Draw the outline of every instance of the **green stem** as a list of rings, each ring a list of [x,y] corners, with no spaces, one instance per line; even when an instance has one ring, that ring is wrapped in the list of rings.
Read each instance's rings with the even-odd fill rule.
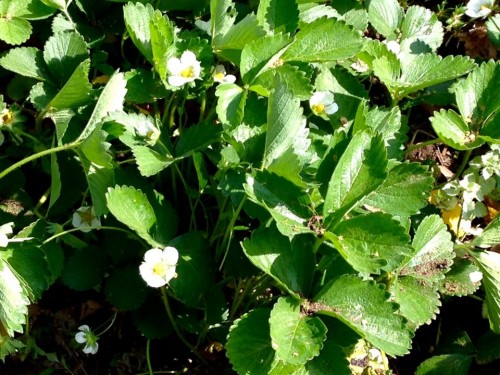
[[[149,375],[153,375],[153,372],[150,357],[150,340],[148,337],[146,347],[146,358]]]
[[[457,170],[455,177],[458,178],[460,177],[468,164],[472,151],[473,150],[466,150],[461,164]]]
[[[234,225],[238,217],[243,206],[246,201],[246,195],[241,201],[234,213],[224,235],[222,243],[222,247],[225,243],[226,245],[226,249],[223,258],[219,267],[219,270],[221,270],[225,261],[227,255],[229,251],[229,248],[232,236]]]
[[[182,334],[179,329],[177,325],[169,304],[168,296],[167,295],[165,285],[161,289],[162,297],[168,317],[178,337],[191,352],[198,357],[203,364],[207,365],[206,361],[198,352],[187,340]]]
[[[47,200],[47,199],[50,194],[51,188],[49,187],[39,200],[37,204],[34,208],[33,210],[37,217],[42,218],[45,216],[41,215],[39,211],[40,209]]]
[[[45,244],[57,238],[70,233],[75,232],[81,231],[81,228],[72,228],[59,233],[57,233],[50,237],[44,241],[43,240],[43,244]],[[129,234],[135,235],[135,233],[129,231],[122,228],[117,227],[101,226],[100,227],[96,227],[91,229],[100,230],[114,230],[122,232]]]
[[[15,163],[1,172],[0,173],[0,179],[1,179],[10,173],[24,165],[39,158],[58,152],[73,149],[78,147],[82,142],[74,142],[65,145],[56,147],[41,151],[41,152],[31,155]]]
[[[196,230],[197,230],[196,220],[194,218],[194,207],[193,203],[189,194],[189,187],[182,174],[178,166],[177,167],[177,163],[173,163],[174,168],[180,179],[186,193],[188,200],[191,212],[190,227],[190,228],[193,227],[195,231]]]
[[[437,139],[434,139],[417,144],[411,146],[407,148],[404,152],[405,156],[406,155],[417,149],[425,147],[429,145],[437,144],[442,142],[439,138],[435,138]]]
[[[107,332],[113,325],[116,319],[118,312],[116,311],[111,319],[111,321],[109,325],[100,333],[96,336],[100,336]]]
[[[201,97],[200,111],[199,120],[198,122],[202,122],[203,119],[205,114],[206,106],[206,92],[203,92],[203,93]]]

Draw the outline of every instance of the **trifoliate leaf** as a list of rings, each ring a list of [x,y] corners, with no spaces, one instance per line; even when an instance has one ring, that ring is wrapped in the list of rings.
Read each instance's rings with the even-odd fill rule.
[[[299,12],[296,0],[264,0],[260,2],[257,12],[257,20],[264,29],[267,32],[271,34],[277,34],[281,32],[288,33],[294,33],[297,27],[299,20]]]
[[[286,363],[297,364],[304,364],[318,355],[326,338],[326,327],[319,317],[308,317],[301,312],[300,302],[291,297],[281,297],[276,303],[273,308],[269,319],[270,333],[273,348],[276,352],[276,358]]]
[[[307,209],[307,205],[310,199],[304,191],[296,185],[282,177],[270,172],[265,171],[261,172],[257,172],[255,176],[247,175],[244,187],[246,193],[249,199],[267,209],[274,219],[280,232],[288,236],[292,237],[297,234],[311,231],[306,226],[307,221],[311,215]]]
[[[439,283],[439,291],[444,294],[455,296],[465,296],[473,293],[480,287],[481,283],[480,281],[471,281],[471,274],[477,273],[479,269],[473,262],[467,259],[461,259],[454,262],[449,272],[445,273],[445,278]]]
[[[266,138],[263,162],[264,168],[270,165],[273,160],[277,159],[287,151],[293,144],[296,138],[305,127],[306,123],[302,115],[303,111],[299,99],[295,97],[293,93],[289,88],[287,83],[280,75],[276,75],[274,81],[275,90],[271,94],[268,101],[267,128]]]
[[[355,134],[337,164],[330,180],[327,191],[323,208],[323,215],[326,217],[333,213],[336,219],[334,220],[339,220],[365,197],[380,186],[386,178],[387,154],[382,140],[379,136],[375,136],[369,131],[363,131]]]
[[[226,347],[226,354],[235,371],[241,374],[264,375],[268,375],[273,366],[275,359],[275,352],[271,345],[270,329],[269,325],[270,309],[256,309],[244,314],[240,319],[236,320],[230,330],[225,347]]]
[[[370,22],[378,32],[390,40],[394,40],[398,36],[396,33],[401,24],[403,16],[403,9],[399,4],[397,0],[370,0],[368,4],[368,18]]]
[[[0,323],[9,336],[14,336],[14,332],[23,333],[23,326],[26,322],[26,316],[28,313],[28,306],[30,302],[26,291],[22,288],[21,283],[16,275],[12,271],[5,260],[0,259],[0,298],[2,302],[0,305]],[[3,251],[0,255],[3,259]]]
[[[293,295],[297,298],[306,295],[311,285],[315,262],[314,254],[312,248],[314,237],[310,235],[303,235],[297,236],[291,241],[282,235],[273,227],[269,228],[260,228],[254,231],[250,239],[245,239],[242,244],[243,249],[246,255],[254,265],[273,278]]]
[[[222,124],[227,124],[233,127],[240,125],[243,119],[245,106],[247,95],[247,91],[237,85],[228,83],[217,86],[216,95],[218,98],[216,110]]]
[[[149,4],[145,5],[139,2],[134,4],[130,2],[123,7],[125,26],[133,42],[147,60],[154,64],[151,42],[150,27],[150,23],[154,13],[154,8]]]
[[[151,234],[156,223],[156,219],[154,211],[146,195],[141,191],[129,186],[117,186],[108,189],[106,196],[107,206],[110,212],[120,221],[134,231],[151,245],[155,247],[159,244],[152,238]]]
[[[380,213],[369,213],[371,214],[362,215],[346,220],[341,221],[333,230],[335,237],[332,239],[335,246],[340,253],[353,268],[360,272],[378,274],[381,269],[388,272],[392,271],[401,265],[404,260],[413,253],[412,247],[408,244],[410,239],[404,228],[397,221],[392,219],[391,215]],[[329,238],[328,234],[324,234],[326,238]]]
[[[433,185],[434,180],[430,171],[424,166],[418,163],[403,163],[395,166],[388,172],[387,179],[373,192],[363,200],[363,204],[371,208],[375,208],[394,215],[408,217],[417,213],[427,204],[427,200]]]
[[[47,68],[43,58],[43,52],[33,47],[21,47],[11,49],[3,56],[0,59],[0,64],[3,68],[26,77],[34,78],[38,80],[45,80],[47,75]]]
[[[362,40],[358,33],[357,33],[344,23],[331,18],[322,18],[303,26],[295,35],[295,40],[283,55],[283,61],[321,62],[334,61],[350,58],[361,49]],[[327,38],[323,37],[326,35],[330,36]],[[321,43],[317,42],[321,39]]]
[[[319,313],[329,315],[337,318],[350,327],[373,345],[393,356],[406,354],[411,346],[410,331],[405,325],[403,317],[395,314],[397,305],[387,301],[390,295],[380,286],[371,281],[364,281],[353,275],[344,275],[328,282],[314,298],[311,307]]]
[[[43,56],[51,75],[51,79],[58,87],[62,87],[69,79],[73,73],[82,62],[89,58],[88,48],[83,36],[75,32],[60,32],[50,37],[44,47]]]
[[[432,282],[436,282],[444,278],[444,274],[449,270],[453,261],[454,253],[450,234],[447,230],[446,226],[441,218],[435,214],[424,218],[417,229],[412,244],[415,250],[414,254],[400,272],[401,276],[406,275],[410,275],[417,279],[427,283]]]
[[[132,265],[127,265],[127,266],[115,268],[106,280],[104,288],[104,293],[108,301],[114,305],[117,309],[124,310],[130,310],[138,308],[145,300],[147,296],[147,285],[141,277],[138,271],[138,266]]]
[[[472,252],[470,253],[476,261],[477,265],[483,274],[482,282],[486,293],[485,302],[486,302],[487,312],[491,330],[497,334],[500,334],[500,254],[490,251],[482,251],[478,252]]]
[[[85,248],[78,251],[67,259],[61,278],[62,282],[70,288],[76,290],[88,290],[98,285],[103,277],[106,263],[106,258],[103,253],[103,252],[96,248]]]
[[[415,372],[415,375],[468,375],[470,366],[471,366],[473,358],[471,355],[457,354],[446,354],[444,355],[434,356],[422,362]]]
[[[439,294],[434,286],[427,284],[421,280],[420,281],[410,276],[406,277],[399,277],[394,283],[390,291],[393,297],[394,302],[399,303],[399,314],[404,316],[408,321],[407,326],[413,330],[415,330],[423,324],[430,324],[438,312],[441,305]]]

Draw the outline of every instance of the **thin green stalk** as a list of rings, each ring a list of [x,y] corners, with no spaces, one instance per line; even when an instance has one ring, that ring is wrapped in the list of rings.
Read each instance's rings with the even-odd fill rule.
[[[150,357],[150,340],[148,337],[146,347],[146,358],[149,375],[153,375],[153,372]]]
[[[75,232],[81,231],[81,228],[72,228],[59,233],[57,233],[47,239],[42,243],[45,244],[52,241],[57,238],[70,233]],[[122,228],[117,227],[103,226],[99,226],[101,227],[96,227],[92,229],[99,230],[113,230],[123,232],[129,234],[135,235],[136,237],[135,233],[129,231]]]
[[[78,147],[82,142],[74,142],[65,145],[52,148],[45,150],[29,156],[15,163],[1,172],[0,173],[0,179],[24,165],[39,158],[58,152],[73,149]]]
[[[186,193],[191,212],[190,225],[190,229],[193,228],[195,229],[193,230],[197,230],[196,220],[194,218],[195,213],[193,203],[189,194],[189,187],[176,163],[173,163],[174,168],[179,177],[182,184]]]
[[[50,186],[40,198],[33,210],[37,217],[42,218],[45,216],[41,215],[39,211],[40,209],[47,200],[50,193],[51,189]]]
[[[200,110],[199,121],[197,122],[202,122],[203,119],[205,114],[206,106],[206,92],[203,92],[201,98]]]
[[[165,286],[164,286],[159,289],[161,289],[162,297],[168,317],[178,337],[191,352],[198,357],[203,364],[207,365],[206,361],[198,352],[195,347],[192,346],[182,334],[179,329],[176,323],[175,319],[171,310]]]
[[[461,164],[457,170],[456,175],[455,173],[456,178],[460,177],[467,166],[472,152],[472,150],[466,150]]]
[[[226,249],[223,258],[219,267],[219,270],[221,270],[225,261],[227,255],[229,251],[229,248],[232,236],[234,225],[238,217],[243,206],[246,201],[246,195],[241,201],[234,213],[224,235],[222,242],[222,245],[226,244]]]
[[[404,152],[405,156],[406,155],[417,149],[425,147],[429,145],[437,144],[442,142],[441,139],[437,138],[435,139],[434,139],[417,144],[411,146],[407,148]]]

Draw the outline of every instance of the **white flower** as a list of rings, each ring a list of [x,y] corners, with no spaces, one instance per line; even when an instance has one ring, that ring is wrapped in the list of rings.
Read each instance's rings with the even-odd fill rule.
[[[1,111],[0,112],[0,126],[5,126],[9,125],[13,122],[14,116],[12,111],[11,111],[6,108],[5,108]]]
[[[478,271],[474,271],[474,272],[469,273],[469,278],[472,283],[476,283],[482,280],[483,276],[482,272]]]
[[[13,222],[9,222],[0,226],[0,247],[7,247],[8,245],[9,240],[7,236],[13,233],[12,226],[13,226]]]
[[[338,105],[334,101],[334,96],[332,92],[328,91],[318,91],[313,94],[309,101],[310,107],[314,114],[322,117],[326,117],[326,115],[331,115],[338,111]]]
[[[399,43],[398,42],[393,40],[389,41],[386,40],[382,43],[386,44],[388,50],[392,52],[396,55],[398,55],[400,52],[401,51],[401,47]]]
[[[141,121],[136,128],[136,131],[137,135],[145,139],[145,140],[148,144],[153,145],[156,143],[159,138],[161,133],[160,131],[155,125],[148,121]]]
[[[467,5],[467,10],[466,8],[465,14],[473,19],[484,17],[488,16],[491,12],[494,6],[494,0],[470,0]]]
[[[79,207],[73,215],[72,221],[72,225],[76,228],[80,228],[80,230],[84,232],[88,232],[94,228],[100,227],[101,225],[100,219],[96,217],[95,212],[93,207]]]
[[[83,325],[78,328],[81,331],[75,334],[75,340],[80,344],[85,344],[85,348],[84,346],[83,352],[87,354],[96,354],[98,350],[98,346],[99,346],[97,342],[98,338],[90,329],[88,325]]]
[[[199,28],[199,29],[203,31],[210,36],[211,36],[212,32],[211,27],[212,29],[212,24],[211,20],[205,21],[199,20],[195,20],[195,26]]]
[[[213,76],[214,81],[220,83],[233,83],[236,81],[236,77],[234,75],[226,74],[225,66],[221,65],[217,65],[214,71]]]
[[[179,255],[177,249],[168,245],[164,250],[156,248],[147,251],[144,256],[144,262],[140,265],[139,270],[142,277],[149,286],[157,288],[166,284],[173,278],[177,276],[175,270]]]
[[[192,52],[187,50],[183,52],[180,59],[173,57],[168,60],[167,65],[168,70],[171,74],[168,78],[168,83],[172,86],[179,87],[185,84],[193,81],[200,78],[201,68],[200,62],[196,59],[196,55]]]

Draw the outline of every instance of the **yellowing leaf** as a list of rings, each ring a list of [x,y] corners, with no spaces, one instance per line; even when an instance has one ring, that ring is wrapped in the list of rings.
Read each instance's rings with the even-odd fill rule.
[[[441,210],[441,215],[444,222],[448,225],[449,229],[459,237],[463,236],[465,233],[462,229],[459,230],[460,218],[461,220],[462,207],[461,205],[457,205],[456,207],[449,211],[445,210]]]

